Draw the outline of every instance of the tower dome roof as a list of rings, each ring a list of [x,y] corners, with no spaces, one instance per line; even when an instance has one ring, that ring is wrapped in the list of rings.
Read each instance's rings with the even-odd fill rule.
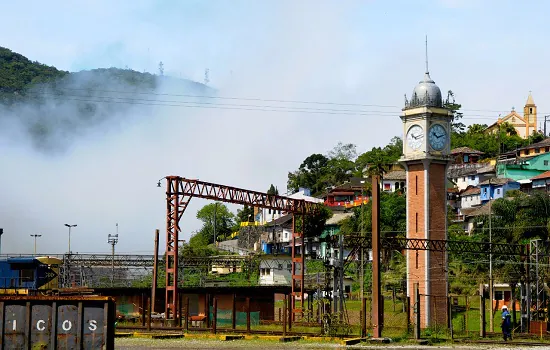
[[[427,70],[425,74],[423,80],[419,82],[414,89],[409,103],[409,107],[425,106],[434,107],[443,107],[443,103],[441,91],[440,89],[431,78]]]

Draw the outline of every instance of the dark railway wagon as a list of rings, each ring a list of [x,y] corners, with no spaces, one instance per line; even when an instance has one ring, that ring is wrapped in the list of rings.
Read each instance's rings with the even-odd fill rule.
[[[58,297],[28,296],[2,296],[0,300],[0,349],[79,349],[83,350],[94,349],[102,349],[109,350],[114,349],[115,315],[116,309],[114,301],[111,297],[83,296]]]

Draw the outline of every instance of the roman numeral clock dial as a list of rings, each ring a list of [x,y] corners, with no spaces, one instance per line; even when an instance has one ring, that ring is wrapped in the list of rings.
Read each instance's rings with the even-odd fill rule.
[[[432,125],[429,131],[429,136],[428,134],[430,146],[436,151],[440,151],[444,149],[447,143],[447,132],[445,128],[441,125],[439,124],[436,124]]]

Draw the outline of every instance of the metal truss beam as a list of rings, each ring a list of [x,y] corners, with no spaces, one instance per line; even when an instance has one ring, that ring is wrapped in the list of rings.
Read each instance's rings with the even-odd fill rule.
[[[114,259],[114,265],[118,267],[153,267],[154,259],[154,255],[114,255],[106,254],[71,254],[71,261],[73,265],[90,267],[94,266],[111,266]],[[208,267],[214,265],[230,265],[250,262],[253,258],[241,256],[229,256],[197,257],[187,258],[179,257],[179,264],[185,267]],[[159,266],[165,266],[165,261],[159,261]]]
[[[175,176],[166,176],[166,201],[167,208],[166,225],[167,231],[166,240],[166,300],[165,315],[166,319],[173,319],[177,325],[178,280],[178,236],[181,229],[179,225],[180,220],[189,202],[193,197],[264,208],[286,213],[302,215],[311,215],[319,212],[321,205],[313,202],[238,188]],[[294,286],[296,281],[301,279],[299,296],[302,296],[303,286],[304,260],[303,255],[299,258],[292,258],[292,270],[295,271],[295,264],[298,263],[302,266],[300,279],[292,274],[292,285]],[[293,244],[296,237],[293,229]],[[292,249],[294,257],[295,243]]]
[[[381,239],[382,247],[386,250],[426,250],[444,252],[469,253],[476,254],[488,254],[492,252],[493,255],[519,256],[524,257],[528,256],[526,245],[482,242],[456,241],[448,240],[440,240],[418,239],[395,237],[386,237]],[[353,235],[349,236],[345,236],[345,247],[352,248],[352,252],[362,247],[368,249],[372,247],[372,242],[371,237],[364,237]]]

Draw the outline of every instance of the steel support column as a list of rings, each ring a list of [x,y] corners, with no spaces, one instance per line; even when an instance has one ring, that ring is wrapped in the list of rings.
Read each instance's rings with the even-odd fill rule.
[[[291,310],[288,311],[291,313],[291,320],[295,322],[295,314],[300,313],[303,317],[303,301],[304,279],[304,274],[305,270],[304,265],[304,244],[303,235],[304,217],[302,216],[300,232],[297,232],[296,223],[297,225],[296,215],[293,215],[292,224],[292,237],[291,260],[291,274],[292,278],[291,295]],[[301,248],[300,255],[297,256],[296,251],[296,243],[301,241]],[[300,297],[300,308],[296,308],[296,298]],[[297,269],[298,263],[301,270],[299,274],[297,273]]]
[[[177,314],[178,306],[178,239],[180,230],[179,222],[191,197],[180,196],[179,191],[179,181],[178,177],[170,177],[166,177],[167,182],[166,197],[167,204],[166,241],[166,274],[165,278],[166,284],[166,292],[165,296],[166,300],[165,315],[165,320],[173,319],[176,325],[179,315]]]
[[[373,332],[373,337],[380,338],[382,334],[383,322],[383,300],[381,297],[380,261],[380,186],[379,182],[380,178],[377,174],[372,177],[372,254],[373,258],[372,269],[372,310]]]

